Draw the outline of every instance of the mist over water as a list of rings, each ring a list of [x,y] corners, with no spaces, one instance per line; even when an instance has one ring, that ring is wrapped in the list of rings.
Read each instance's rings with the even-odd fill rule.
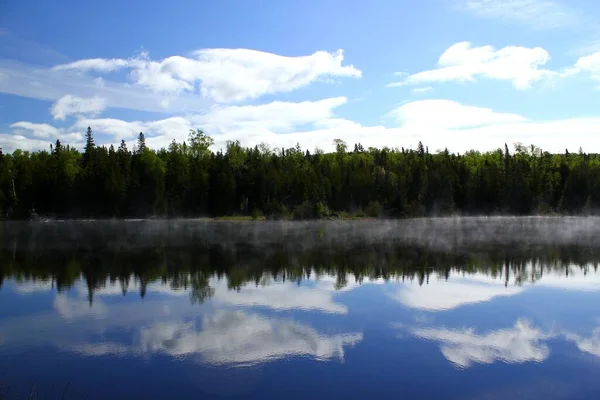
[[[177,220],[8,222],[0,224],[0,379],[12,388],[7,398],[26,397],[33,383],[41,396],[69,382],[67,399],[140,398],[338,398],[496,398],[522,398],[523,392],[550,399],[592,398],[600,389],[594,370],[600,360],[600,273],[596,270],[600,259],[600,218],[552,217],[483,217],[386,220],[290,222],[243,222]]]
[[[273,245],[293,249],[307,249],[332,246],[351,247],[369,245],[413,245],[434,250],[453,250],[468,246],[491,245],[495,246],[530,245],[581,245],[592,246],[600,244],[600,217],[450,217],[397,220],[322,221],[289,221],[245,222],[209,221],[200,219],[176,220],[123,220],[24,222],[5,222],[0,226],[3,248],[12,248],[32,250],[43,249],[80,249],[100,247],[141,247],[158,245],[172,247],[199,246],[243,246],[268,249]]]

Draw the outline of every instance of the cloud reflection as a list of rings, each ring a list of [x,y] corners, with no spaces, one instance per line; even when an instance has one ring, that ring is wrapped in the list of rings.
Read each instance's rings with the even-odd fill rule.
[[[323,361],[335,358],[344,359],[344,346],[353,346],[363,339],[362,333],[341,334],[328,336],[320,334],[314,329],[290,320],[271,319],[255,314],[249,314],[239,311],[220,310],[211,317],[204,317],[199,331],[193,322],[173,321],[159,322],[140,328],[133,345],[127,346],[117,343],[81,344],[72,346],[72,350],[85,355],[92,356],[129,353],[139,355],[161,353],[174,357],[200,356],[200,361],[215,365],[228,364],[239,366],[247,366],[293,356],[304,356]]]
[[[316,287],[298,286],[294,283],[275,283],[265,286],[245,285],[238,291],[233,291],[229,290],[224,282],[215,283],[215,292],[212,299],[231,305],[240,306],[262,306],[277,310],[289,310],[293,309],[308,310],[316,310],[330,313],[341,314],[347,314],[348,309],[345,305],[334,302],[333,298],[334,294],[333,288],[327,288],[322,285],[317,285]]]
[[[565,334],[566,339],[574,342],[580,351],[600,357],[600,327],[596,327],[593,331],[591,335],[587,337],[582,336],[578,334],[570,333]]]
[[[30,294],[38,292],[48,292],[55,288],[53,280],[33,280],[31,281],[21,282],[17,282],[14,288],[14,290],[17,294],[24,295]]]
[[[542,362],[549,356],[550,351],[547,345],[542,342],[552,336],[534,327],[526,320],[518,320],[512,328],[492,331],[486,334],[478,334],[472,329],[423,328],[412,330],[413,335],[419,338],[431,340],[439,342],[441,351],[445,358],[459,368],[469,368],[473,363],[486,364],[491,364],[498,361],[509,363]]]
[[[413,281],[400,283],[399,288],[390,296],[406,307],[427,311],[444,311],[454,309],[465,305],[486,302],[498,297],[513,296],[538,287],[546,287],[554,289],[574,291],[595,291],[600,290],[600,274],[590,266],[583,268],[567,265],[560,269],[553,270],[549,268],[542,270],[539,264],[529,262],[516,276],[514,270],[507,276],[505,270],[495,276],[487,274],[475,273],[466,275],[452,274],[448,280],[443,276],[433,273],[429,276],[427,284],[420,286]]]
[[[467,278],[460,278],[455,281],[446,281],[433,277],[427,285],[419,286],[413,283],[408,283],[402,284],[392,297],[402,304],[408,307],[428,311],[441,311],[453,309],[464,305],[490,301],[492,299],[499,296],[509,296],[521,293],[524,289],[520,287],[505,287],[500,281],[489,278],[488,282],[479,280]]]
[[[54,299],[53,304],[55,311],[63,318],[69,320],[85,317],[101,317],[107,313],[107,308],[105,304],[98,301],[90,305],[88,301],[80,298],[71,298],[59,293]]]

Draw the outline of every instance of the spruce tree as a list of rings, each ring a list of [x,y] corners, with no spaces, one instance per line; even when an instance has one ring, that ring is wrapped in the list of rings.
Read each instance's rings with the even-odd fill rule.
[[[143,133],[144,132],[140,132],[138,136],[137,143],[137,150],[140,154],[147,149],[145,141],[145,137]]]

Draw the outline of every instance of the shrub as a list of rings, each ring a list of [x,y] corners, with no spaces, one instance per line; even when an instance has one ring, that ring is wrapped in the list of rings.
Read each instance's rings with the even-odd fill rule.
[[[380,216],[382,213],[382,205],[377,201],[371,201],[367,206],[365,209],[365,213],[370,217],[376,218]]]
[[[317,218],[325,218],[330,216],[331,212],[329,208],[326,204],[322,202],[318,202],[315,207],[315,214]]]
[[[293,218],[297,220],[310,219],[314,218],[314,213],[315,209],[313,205],[310,201],[307,200],[293,208]]]

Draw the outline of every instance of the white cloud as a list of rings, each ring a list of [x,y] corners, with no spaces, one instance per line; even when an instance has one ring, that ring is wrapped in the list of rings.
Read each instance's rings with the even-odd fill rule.
[[[207,113],[193,117],[194,122],[204,127],[207,132],[212,132],[216,134],[226,133],[243,135],[255,131],[282,133],[292,131],[295,127],[307,124],[321,124],[334,117],[333,110],[347,102],[345,96],[314,101],[306,101],[297,103],[276,101],[267,104],[247,106],[214,106]]]
[[[588,74],[592,79],[596,81],[600,81],[600,51],[593,53],[579,58],[573,67],[569,68],[565,71],[564,75],[567,76],[582,74]]]
[[[354,346],[363,339],[362,333],[323,335],[311,328],[293,321],[269,318],[237,311],[229,311],[219,310],[211,317],[203,317],[201,330],[197,330],[195,324],[181,321],[172,321],[158,322],[141,328],[133,341],[133,345],[106,342],[95,344],[89,343],[71,344],[70,349],[79,353],[96,356],[111,354],[142,354],[163,353],[173,357],[198,357],[199,361],[217,365],[228,364],[238,366],[253,365],[293,356],[306,356],[319,361],[328,361],[336,357],[343,361],[345,346]]]
[[[509,81],[518,89],[522,90],[530,88],[533,83],[556,75],[556,73],[542,68],[550,59],[548,52],[540,47],[530,48],[514,46],[508,46],[498,50],[490,46],[473,47],[469,42],[459,42],[448,48],[441,56],[438,61],[438,68],[415,73],[398,82],[391,83],[387,86],[419,85],[425,83],[454,81],[459,82],[474,81],[479,78]]]
[[[143,132],[146,138],[146,144],[152,148],[165,148],[174,140],[180,142],[187,140],[190,129],[200,126],[183,117],[171,117],[166,119],[151,121],[127,121],[109,118],[95,119],[92,118],[79,120],[69,129],[79,131],[84,131],[88,126],[91,127],[95,135],[105,135],[109,137],[111,141],[102,143],[96,139],[97,144],[117,144],[122,139],[128,141],[134,140],[140,132]]]
[[[509,363],[542,362],[549,356],[550,350],[542,341],[551,337],[551,336],[532,326],[525,320],[518,320],[513,328],[493,331],[484,335],[478,334],[472,329],[423,328],[414,330],[413,334],[417,337],[439,342],[441,351],[445,358],[459,368],[468,368],[472,363],[489,364],[499,361]]]
[[[233,291],[229,290],[224,282],[215,285],[215,291],[213,299],[217,301],[232,305],[241,306],[261,306],[268,307],[275,310],[290,310],[294,309],[303,310],[315,310],[338,314],[345,314],[349,311],[346,306],[333,301],[334,288],[328,289],[318,286],[313,288],[304,286],[298,287],[293,283],[273,283],[264,287],[256,287],[253,285],[247,285],[243,287],[238,291]]]
[[[90,317],[100,318],[106,315],[108,311],[107,306],[96,300],[91,306],[88,301],[80,298],[70,298],[62,294],[58,294],[53,301],[53,305],[57,313],[64,319],[70,320],[79,318]]]
[[[26,131],[30,131],[33,136],[39,138],[51,138],[58,137],[62,132],[57,128],[48,124],[39,124],[23,121],[11,124],[10,127],[16,129],[21,129]]]
[[[101,118],[99,119],[87,118],[76,121],[71,128],[72,130],[83,131],[89,127],[91,127],[95,135],[100,134],[108,135],[116,140],[135,138],[141,131],[148,135],[147,128],[147,124],[139,121],[127,121],[110,118]]]
[[[65,95],[52,105],[51,112],[54,119],[61,120],[65,120],[68,116],[73,115],[78,117],[85,116],[96,116],[106,109],[106,100],[98,97],[89,98],[85,98],[69,95]]]
[[[172,56],[159,61],[153,61],[145,54],[128,60],[120,59],[100,59],[80,60],[69,64],[53,67],[54,72],[67,70],[107,72],[120,68],[131,68],[131,77],[134,83],[160,93],[196,92],[196,84],[200,84],[200,91],[203,96],[211,98],[218,102],[238,101],[256,98],[266,94],[290,92],[319,80],[335,77],[361,77],[361,71],[350,65],[342,65],[344,57],[342,49],[332,54],[321,50],[306,56],[290,57],[249,49],[230,49],[219,48],[199,50],[193,53],[193,58],[178,56]]]
[[[574,342],[578,348],[580,350],[598,357],[600,357],[600,328],[595,328],[592,333],[589,337],[584,337],[580,335],[572,333],[566,333],[565,335],[566,339]]]
[[[543,275],[535,282],[535,286],[549,287],[555,289],[578,291],[580,292],[585,291],[593,292],[600,291],[600,272],[595,270],[593,265],[589,264],[583,270],[580,266],[570,265],[564,266],[563,268],[553,271],[544,270]],[[525,267],[522,273],[525,276],[532,276],[532,266],[530,262]],[[539,266],[535,272],[539,273]]]
[[[119,59],[108,59],[96,58],[94,59],[89,59],[79,60],[74,62],[53,67],[53,70],[57,71],[68,70],[88,71],[107,72],[111,72],[123,68],[129,67],[133,62],[129,60]]]
[[[520,23],[529,27],[542,30],[575,26],[584,22],[583,16],[578,12],[557,1],[547,0],[462,0],[457,6],[464,11],[470,12],[479,17],[489,19],[495,19]]]
[[[97,97],[105,99],[107,107],[114,108],[123,108],[154,112],[175,112],[182,113],[204,109],[212,101],[195,93],[181,93],[175,97],[157,93],[139,85],[128,85],[121,81],[117,81],[95,77],[77,71],[67,70],[51,70],[12,61],[0,60],[0,73],[6,77],[0,87],[0,92],[26,97],[55,101],[68,94],[83,98],[92,98]]]
[[[429,311],[441,311],[453,309],[464,305],[490,301],[494,298],[502,296],[511,296],[521,293],[523,289],[515,286],[505,287],[501,281],[490,279],[486,282],[466,278],[447,281],[443,281],[442,278],[436,275],[432,275],[427,285],[419,286],[415,283],[409,284],[402,284],[392,297],[405,306],[417,309]]]
[[[342,49],[332,54],[320,50],[308,56],[294,57],[286,57],[269,53],[243,49],[209,49],[199,51],[195,54],[207,69],[201,74],[202,84],[202,92],[214,98],[218,101],[241,100],[247,98],[255,98],[267,93],[288,92],[309,84],[319,79],[333,77],[361,77],[361,71],[350,65],[346,66],[342,65],[344,57]]]
[[[5,148],[5,150],[10,151],[17,149],[26,150],[48,149],[49,145],[57,139],[72,145],[78,145],[82,139],[82,135],[77,132],[69,132],[65,129],[60,129],[48,124],[41,124],[24,121],[20,121],[9,125],[13,130],[13,134],[0,134],[0,146]],[[33,139],[24,135],[33,135]]]
[[[147,144],[154,148],[167,147],[173,139],[179,142],[187,139],[190,128],[201,128],[215,139],[215,150],[224,149],[227,140],[239,140],[243,146],[254,146],[262,142],[269,143],[272,148],[292,147],[299,143],[305,149],[321,148],[327,151],[333,150],[332,139],[341,138],[351,145],[360,142],[366,147],[400,147],[413,148],[420,141],[429,146],[436,146],[431,151],[447,148],[454,152],[473,150],[487,151],[518,142],[538,145],[544,150],[552,152],[563,152],[565,148],[564,136],[568,135],[576,152],[581,145],[587,152],[597,149],[597,138],[600,133],[600,117],[538,121],[529,120],[517,114],[500,112],[441,99],[432,99],[409,102],[398,107],[387,114],[394,126],[364,126],[354,121],[338,117],[334,111],[347,100],[342,97],[309,102],[277,102],[253,106],[214,106],[204,113],[151,121],[126,121],[115,119],[80,119],[68,129],[58,129],[48,125],[22,122],[15,125],[15,137],[0,136],[0,144],[7,151],[16,148],[47,148],[51,141],[44,142],[36,138],[29,139],[24,136],[32,131],[38,135],[53,135],[59,132],[61,141],[72,136],[76,142],[64,141],[73,145],[83,146],[80,134],[90,125],[96,134],[109,136],[103,138],[96,136],[96,144],[118,144],[120,139],[131,140],[141,131],[145,133]]]
[[[431,86],[426,86],[428,87],[424,87],[414,88],[410,91],[414,94],[425,94],[430,92],[434,90],[433,89]]]
[[[5,133],[0,133],[0,148],[2,148],[4,152],[12,152],[17,149],[25,151],[31,151],[43,149],[47,149],[52,142],[45,140],[35,139],[29,138],[20,134],[12,133],[11,134]]]
[[[499,113],[487,108],[464,105],[454,101],[439,99],[430,99],[410,102],[400,106],[388,114],[394,117],[399,125],[405,128],[432,129],[434,128],[443,129],[457,129],[490,125],[524,122],[525,118],[516,114],[504,113]]]
[[[7,138],[8,146],[6,147],[10,147],[11,142],[17,142],[24,145],[24,147],[17,147],[22,149],[33,148],[38,144],[44,144],[39,148],[47,148],[50,143],[57,139],[59,139],[66,143],[73,145],[78,143],[82,138],[82,134],[77,132],[69,132],[65,129],[60,129],[48,124],[40,124],[23,121],[10,124],[10,128],[14,128],[15,137],[11,140]],[[30,134],[35,138],[32,143],[28,144],[24,142],[31,140],[24,137],[24,134]],[[44,139],[47,141],[39,140],[39,139]]]
[[[191,324],[160,324],[140,330],[139,344],[143,351],[163,352],[172,356],[190,355],[196,353],[201,354],[202,359],[212,364],[226,364],[251,365],[291,356],[308,356],[317,360],[327,360],[337,357],[342,360],[344,356],[344,346],[353,346],[362,340],[362,333],[343,334],[329,336],[321,335],[315,330],[292,321],[269,319],[253,314],[229,311],[219,311],[212,317],[203,319],[201,331],[197,332]]]
[[[539,266],[528,263],[520,270],[519,277],[513,273],[509,274],[510,279],[505,288],[505,275],[503,271],[495,277],[487,274],[477,273],[465,275],[454,274],[446,281],[444,277],[434,273],[429,277],[428,283],[419,287],[416,282],[402,283],[397,290],[390,296],[405,306],[426,311],[444,311],[470,304],[490,301],[499,297],[514,296],[537,287],[549,287],[553,289],[581,291],[600,291],[600,272],[595,271],[590,264],[585,270],[577,266],[566,266],[555,270],[546,268],[541,275]],[[530,277],[536,277],[533,282]]]
[[[46,100],[59,101],[53,113],[57,119],[65,119],[70,114],[83,114],[90,117],[98,114],[104,107],[133,109],[142,111],[195,114],[210,107],[215,102],[238,101],[257,98],[264,95],[290,92],[318,81],[330,82],[337,77],[361,77],[361,71],[351,65],[343,65],[344,56],[341,50],[331,53],[320,51],[305,56],[289,57],[249,49],[207,49],[198,51],[189,57],[176,56],[154,61],[145,54],[129,59],[89,59],[56,66],[50,69],[9,60],[0,60],[0,92],[20,96]],[[129,70],[129,75],[105,75],[120,69]]]
[[[450,151],[483,150],[489,151],[501,147],[505,143],[512,144],[518,142],[537,145],[550,152],[564,152],[564,137],[569,136],[576,147],[569,150],[576,151],[580,145],[588,152],[598,148],[595,138],[600,134],[600,118],[580,118],[539,121],[533,121],[517,114],[501,113],[485,108],[464,105],[446,100],[431,99],[413,102],[400,106],[388,115],[395,118],[400,129],[396,137],[396,145],[413,145],[419,140],[426,144],[435,145],[435,150],[447,147]]]

